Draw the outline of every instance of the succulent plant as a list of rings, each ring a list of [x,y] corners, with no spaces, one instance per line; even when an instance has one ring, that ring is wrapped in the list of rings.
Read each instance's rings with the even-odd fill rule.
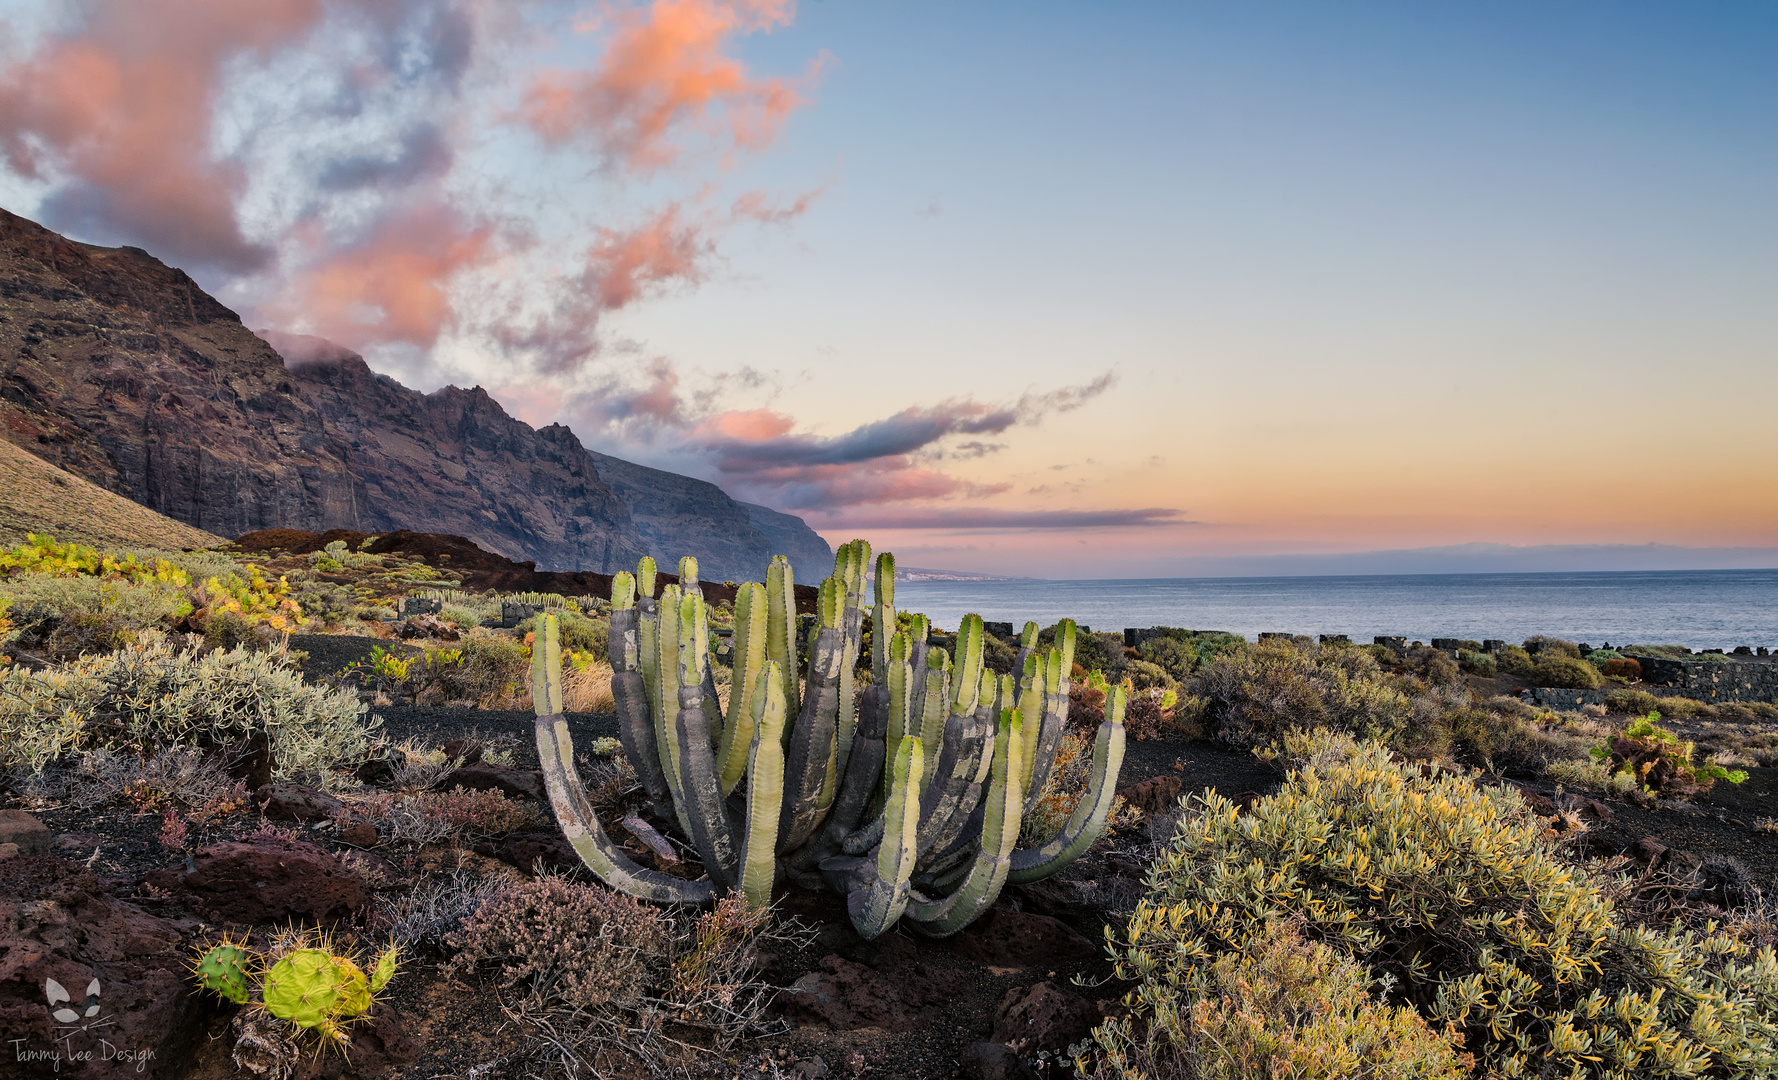
[[[732,681],[725,715],[708,664],[707,617],[693,558],[680,561],[680,581],[655,596],[655,563],[647,558],[612,582],[610,648],[620,740],[659,816],[676,822],[703,862],[706,880],[690,881],[637,865],[602,829],[579,779],[561,705],[559,645],[554,617],[543,616],[532,660],[538,748],[552,805],[569,842],[601,881],[630,895],[665,903],[700,904],[735,890],[762,906],[779,880],[841,892],[857,931],[873,939],[904,918],[919,932],[940,937],[962,929],[993,904],[1006,884],[1040,880],[1077,858],[1103,833],[1123,755],[1125,688],[1111,688],[1095,742],[1091,786],[1058,836],[1035,849],[1016,848],[1022,818],[1039,801],[1065,727],[1076,627],[1066,619],[1056,626],[1054,646],[1039,650],[1037,624],[1025,625],[1014,676],[997,676],[983,666],[983,620],[969,614],[958,632],[955,658],[927,642],[929,624],[917,615],[908,631],[897,631],[892,554],[876,560],[870,685],[858,693],[853,684],[862,641],[869,545],[859,539],[839,549],[834,574],[822,583],[803,655],[798,656],[793,571],[783,556],[774,557],[765,582],[740,585],[736,595]]]
[[[332,1034],[336,1012],[342,1008],[342,976],[335,957],[325,950],[312,948],[296,949],[273,964],[266,971],[262,987],[262,1000],[266,1011],[301,1028]]]
[[[200,950],[193,959],[190,969],[201,986],[236,1004],[245,1004],[250,998],[250,972],[254,964],[254,956],[240,944],[226,938],[222,942]]]

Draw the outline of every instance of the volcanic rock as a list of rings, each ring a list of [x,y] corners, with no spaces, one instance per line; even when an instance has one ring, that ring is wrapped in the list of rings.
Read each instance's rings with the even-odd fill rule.
[[[1099,1011],[1091,1002],[1051,981],[1042,981],[1028,988],[1014,988],[1008,991],[997,1011],[992,1038],[1022,1054],[1031,1054],[1038,1050],[1059,1052],[1084,1038],[1100,1018]]]
[[[988,914],[952,939],[954,951],[985,965],[999,967],[1047,966],[1098,957],[1100,951],[1094,943],[1057,919],[1049,916],[1018,911],[996,905]]]
[[[266,817],[273,820],[304,822],[323,821],[345,816],[346,810],[343,804],[332,796],[307,786],[288,782],[261,785],[252,795],[252,804]]]
[[[222,842],[198,850],[188,868],[170,868],[150,873],[145,880],[154,887],[189,897],[195,907],[218,922],[261,923],[295,918],[321,920],[343,917],[365,904],[370,896],[363,879],[330,854],[307,842],[260,839],[246,842]]]
[[[53,857],[28,857],[0,862],[0,1050],[4,1076],[83,1080],[128,1076],[153,1080],[182,1075],[217,1006],[189,990],[185,976],[186,942],[197,926],[157,917],[106,894],[98,880],[75,864]],[[56,1007],[75,1012],[73,1021],[57,1022],[45,991],[51,979],[69,996]]]
[[[1117,794],[1123,798],[1128,806],[1150,813],[1176,809],[1183,783],[1180,778],[1171,776],[1157,776],[1122,789]]]
[[[530,798],[541,802],[546,797],[542,772],[505,767],[481,760],[451,771],[433,785],[433,791],[448,791],[459,787],[472,790],[496,790],[511,798]]]
[[[10,843],[17,845],[18,853],[26,855],[40,855],[49,853],[51,838],[50,831],[40,820],[26,812],[14,809],[0,809],[0,844]]]
[[[997,1042],[987,1041],[977,1041],[964,1050],[961,1062],[964,1075],[972,1080],[1037,1080],[1037,1074],[1017,1053],[1007,1046]]]
[[[886,973],[834,954],[822,958],[820,971],[807,973],[792,984],[782,999],[788,1012],[841,1031],[875,1027],[892,1032],[911,1032],[930,1022],[963,987],[963,977],[955,972],[929,971],[915,963]]]

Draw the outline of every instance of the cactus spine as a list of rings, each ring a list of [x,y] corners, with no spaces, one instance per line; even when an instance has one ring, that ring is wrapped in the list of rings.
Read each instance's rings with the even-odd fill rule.
[[[855,694],[853,680],[862,646],[868,544],[844,544],[818,591],[815,620],[799,657],[792,568],[781,556],[773,559],[764,584],[743,584],[736,594],[733,673],[727,710],[718,710],[708,662],[707,615],[693,560],[681,561],[681,581],[655,597],[652,559],[613,579],[611,632],[614,694],[623,746],[659,813],[672,815],[701,858],[708,880],[689,881],[638,866],[606,836],[584,795],[561,710],[559,649],[554,615],[542,615],[533,655],[538,749],[552,806],[568,840],[593,872],[612,887],[658,902],[698,904],[735,889],[754,905],[767,904],[778,879],[844,892],[855,928],[870,939],[904,919],[919,932],[940,937],[960,930],[994,903],[1005,885],[1051,875],[1087,849],[1104,831],[1123,755],[1125,692],[1114,687],[1096,737],[1091,785],[1059,836],[1034,850],[1016,849],[1020,823],[1040,797],[1064,730],[1076,629],[1070,620],[1057,624],[1054,645],[1040,649],[1036,623],[1024,626],[1014,675],[999,676],[986,668],[982,619],[965,616],[955,640],[955,656],[928,644],[930,625],[919,615],[898,632],[892,554],[877,558],[871,619],[870,686]]]

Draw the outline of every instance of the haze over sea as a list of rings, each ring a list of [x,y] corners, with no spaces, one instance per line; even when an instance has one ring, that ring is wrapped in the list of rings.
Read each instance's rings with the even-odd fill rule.
[[[1594,644],[1682,644],[1697,650],[1745,645],[1778,648],[1778,569],[1744,570],[1052,581],[898,582],[897,608],[925,613],[940,627],[953,630],[964,613],[976,612],[991,620],[1048,624],[1067,616],[1100,632],[1156,625],[1235,632],[1252,639],[1260,632],[1279,631],[1312,635],[1336,632],[1367,643],[1376,635],[1400,635],[1425,641],[1433,637],[1498,638],[1516,643],[1540,633]]]

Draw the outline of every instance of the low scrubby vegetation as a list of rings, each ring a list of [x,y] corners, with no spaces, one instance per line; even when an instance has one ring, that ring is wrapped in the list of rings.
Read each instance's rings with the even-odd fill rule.
[[[1625,904],[1626,882],[1566,858],[1554,836],[1512,791],[1396,762],[1384,746],[1325,731],[1286,737],[1281,751],[1297,765],[1278,792],[1242,811],[1213,792],[1196,799],[1151,873],[1152,887],[1115,946],[1120,976],[1139,981],[1134,1019],[1113,1021],[1097,1029],[1097,1071],[1110,1076],[1345,1076],[1361,1065],[1406,1060],[1436,1076],[1460,1053],[1491,1076],[1763,1075],[1778,1066],[1778,964],[1767,925],[1728,927],[1672,910],[1637,911]],[[1244,995],[1274,1001],[1289,991],[1292,1004],[1266,1016],[1228,1011]],[[1413,1024],[1367,996],[1374,985],[1417,1013],[1424,1025]],[[1298,935],[1333,955],[1290,944]],[[1202,1014],[1205,1026],[1186,1026],[1180,1018]],[[1431,1039],[1435,1033],[1449,1044],[1442,1055]],[[1273,972],[1293,970],[1289,985]]]

